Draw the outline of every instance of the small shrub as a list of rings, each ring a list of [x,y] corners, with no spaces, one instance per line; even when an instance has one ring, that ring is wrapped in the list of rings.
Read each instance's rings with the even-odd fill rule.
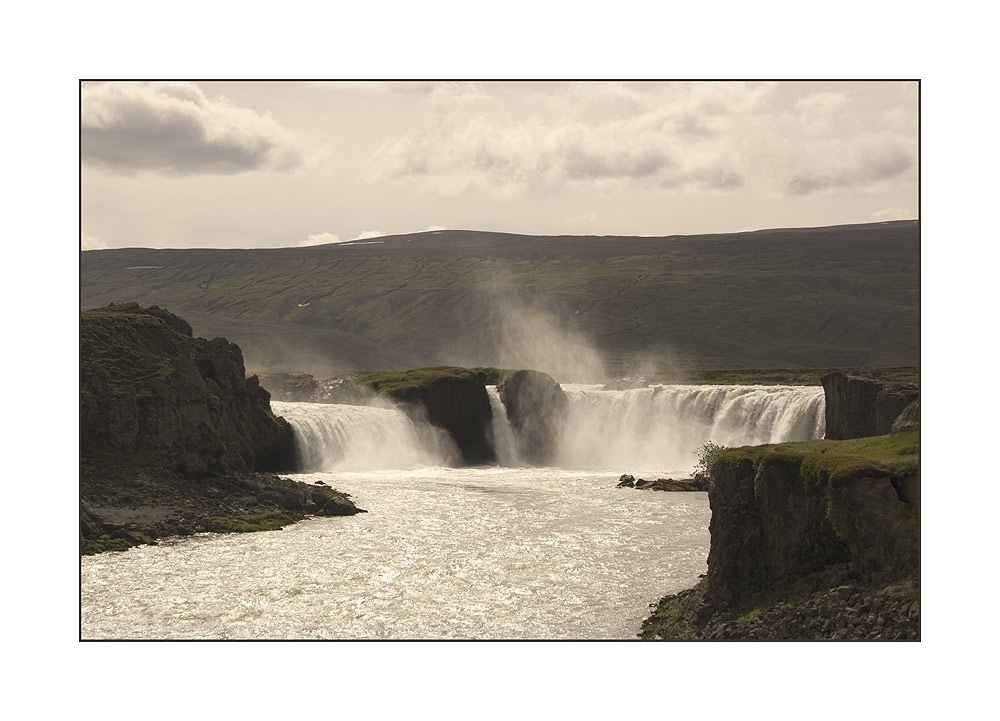
[[[728,448],[724,446],[716,444],[711,441],[706,441],[697,451],[698,458],[693,475],[696,480],[711,480],[711,474],[712,468],[716,462]]]

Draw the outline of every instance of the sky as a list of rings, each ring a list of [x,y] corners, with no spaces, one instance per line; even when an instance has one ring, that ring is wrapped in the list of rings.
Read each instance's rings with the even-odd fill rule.
[[[160,82],[85,82],[81,87],[81,245],[84,250],[123,247],[293,247],[447,228],[486,230],[527,234],[664,235],[730,232],[778,227],[817,226],[916,218],[918,209],[918,84],[914,82],[581,82],[314,82]]]

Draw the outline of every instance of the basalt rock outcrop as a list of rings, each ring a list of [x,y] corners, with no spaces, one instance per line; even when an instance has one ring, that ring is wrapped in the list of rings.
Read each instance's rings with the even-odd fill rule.
[[[490,376],[481,369],[471,369],[456,367],[437,367],[390,373],[368,374],[357,377],[358,382],[401,403],[410,413],[446,431],[458,447],[464,463],[468,465],[479,465],[493,463],[497,460],[493,444],[492,413],[486,386]]]
[[[318,379],[307,373],[280,373],[262,374],[259,381],[271,391],[273,399],[277,401],[364,405],[372,399],[373,393],[369,388],[362,384],[353,376]]]
[[[148,466],[157,465],[188,478],[295,469],[294,437],[288,423],[270,412],[270,394],[260,386],[256,375],[246,379],[240,348],[220,337],[210,340],[192,337],[191,327],[180,318],[154,306],[146,309],[133,303],[83,312],[81,324],[81,431],[84,455],[107,445]]]
[[[254,375],[246,379],[241,349],[224,339],[193,338],[190,324],[161,308],[130,303],[82,312],[80,329],[81,377],[80,409],[81,431],[81,551],[115,550],[166,535],[212,530],[252,530],[278,528],[310,514],[340,515],[350,503],[344,495],[264,473],[296,469],[294,435],[288,423],[271,412],[269,394]]]
[[[529,463],[540,465],[550,464],[555,460],[560,434],[568,412],[568,398],[558,383],[546,373],[530,370],[519,370],[498,385],[498,391],[518,442],[521,457]]]
[[[623,474],[619,479],[616,488],[633,488],[639,490],[654,490],[672,492],[702,492],[710,490],[707,480],[701,478],[681,479],[658,479],[654,480],[636,479],[633,475]]]
[[[917,432],[839,442],[825,441],[730,449],[711,467],[711,544],[706,578],[694,589],[664,599],[644,626],[645,637],[684,638],[919,638],[919,508],[918,436]],[[903,609],[899,617],[884,618],[889,609]]]
[[[826,405],[826,439],[838,440],[883,435],[892,432],[893,423],[910,404],[919,399],[919,387],[916,383],[893,382],[835,372],[820,377],[824,388]]]

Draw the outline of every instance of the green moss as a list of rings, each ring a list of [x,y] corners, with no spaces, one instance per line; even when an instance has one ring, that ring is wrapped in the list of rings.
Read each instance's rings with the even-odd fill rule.
[[[798,468],[808,493],[825,488],[828,484],[873,471],[902,475],[917,473],[919,466],[919,431],[841,441],[821,440],[807,442],[745,447],[727,450],[717,462],[730,467],[747,460],[753,465],[755,493],[759,493],[767,468],[774,463],[785,463]]]
[[[707,579],[702,579],[692,588],[660,600],[652,614],[643,622],[639,635],[641,639],[694,640],[699,638],[697,615],[704,604],[704,595],[707,588]]]
[[[238,533],[260,531],[276,530],[302,519],[290,514],[277,511],[270,511],[257,514],[249,514],[233,518],[229,517],[213,517],[210,522],[210,527],[212,531],[220,533]]]
[[[401,394],[410,390],[422,388],[444,379],[475,379],[484,383],[495,384],[515,371],[495,368],[469,368],[450,366],[441,366],[416,369],[398,372],[383,372],[362,374],[356,379],[361,383],[380,391],[392,394]]]
[[[86,540],[81,543],[81,555],[91,555],[111,551],[124,551],[138,544],[123,538],[113,538],[108,535],[103,535],[98,538],[91,540]]]
[[[848,529],[849,528],[846,515],[840,507],[831,499],[827,501],[826,516],[829,523],[838,539],[847,543],[849,534]]]
[[[750,623],[755,621],[762,615],[763,611],[761,608],[755,608],[736,619],[736,623]]]

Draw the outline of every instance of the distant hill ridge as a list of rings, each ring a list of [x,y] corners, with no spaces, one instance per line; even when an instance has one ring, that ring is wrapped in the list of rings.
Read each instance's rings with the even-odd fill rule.
[[[132,301],[166,307],[188,319],[199,335],[222,335],[241,345],[253,370],[300,370],[321,373],[349,370],[387,370],[439,364],[544,368],[564,380],[603,365],[610,375],[633,369],[787,368],[861,366],[913,366],[919,364],[919,222],[897,222],[688,236],[535,236],[452,230],[372,238],[352,243],[277,249],[126,249],[85,252],[81,257],[82,308]]]

